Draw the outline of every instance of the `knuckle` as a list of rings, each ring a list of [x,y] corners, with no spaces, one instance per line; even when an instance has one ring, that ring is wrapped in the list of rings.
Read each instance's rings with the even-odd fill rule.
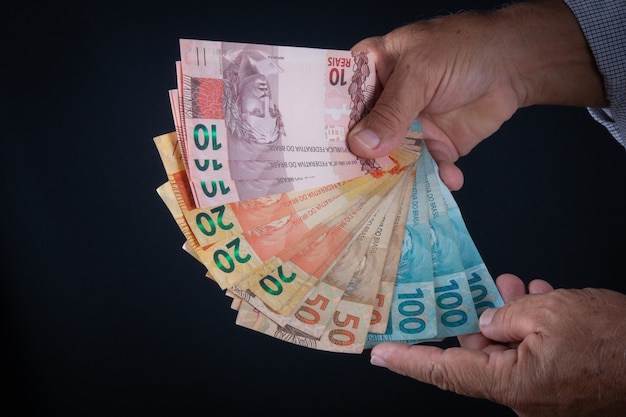
[[[455,387],[451,382],[451,376],[446,366],[440,363],[432,363],[427,370],[427,377],[430,383],[434,385],[443,390],[450,391],[455,391]]]

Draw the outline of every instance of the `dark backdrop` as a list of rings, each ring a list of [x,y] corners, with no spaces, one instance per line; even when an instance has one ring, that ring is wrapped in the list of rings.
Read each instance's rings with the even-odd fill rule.
[[[0,30],[3,39],[2,270],[2,374],[9,387],[3,390],[3,406],[15,406],[23,414],[52,416],[205,415],[227,409],[276,413],[359,414],[375,411],[421,415],[513,415],[508,409],[480,400],[461,397],[369,365],[369,352],[359,355],[335,354],[301,348],[235,325],[229,300],[195,260],[182,250],[183,237],[155,190],[166,178],[152,138],[174,129],[166,91],[176,86],[174,63],[179,58],[178,41],[182,37],[346,49],[364,37],[381,34],[416,19],[464,9],[493,7],[498,1],[442,1],[369,4],[362,2],[302,2],[285,4],[199,2],[105,3],[94,5],[25,2],[5,7]],[[527,281],[538,276],[564,287],[602,286],[625,291],[624,257],[626,160],[624,150],[582,108],[538,107],[521,110],[498,132],[459,162],[466,175],[466,186],[455,195],[473,237],[494,277],[503,272],[517,273]]]

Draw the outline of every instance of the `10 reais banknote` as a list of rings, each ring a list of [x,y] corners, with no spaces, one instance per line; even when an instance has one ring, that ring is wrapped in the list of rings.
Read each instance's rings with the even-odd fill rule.
[[[468,231],[453,196],[439,178],[437,166],[422,139],[420,124],[416,120],[402,145],[387,156],[368,161],[351,153],[346,142],[347,132],[370,110],[379,91],[373,60],[364,52],[201,40],[181,39],[176,88],[168,91],[175,130],[153,138],[168,179],[156,190],[185,236],[183,248],[207,269],[207,274],[232,300],[231,307],[237,311],[236,324],[297,345],[333,352],[358,353],[386,340],[413,344],[477,332],[479,316],[485,308],[502,306],[502,299]]]

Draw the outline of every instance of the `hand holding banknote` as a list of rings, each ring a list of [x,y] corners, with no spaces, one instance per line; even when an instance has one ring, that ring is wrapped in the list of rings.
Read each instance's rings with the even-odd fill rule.
[[[372,157],[389,152],[397,146],[408,126],[416,116],[421,121],[427,147],[439,166],[441,179],[453,190],[463,186],[463,175],[454,163],[500,127],[518,108],[535,104],[553,104],[601,107],[609,106],[604,90],[603,79],[579,24],[565,2],[551,0],[515,4],[490,13],[460,13],[399,28],[382,37],[365,39],[353,47],[358,51],[368,50],[374,57],[384,88],[375,106],[350,133],[350,149],[362,157]],[[626,409],[626,324],[626,295],[603,289],[555,290],[545,281],[530,281],[527,295],[522,280],[506,274],[497,279],[499,290],[507,304],[500,309],[486,309],[480,319],[480,334],[458,336],[462,347],[444,350],[431,346],[384,343],[371,350],[371,363],[460,394],[488,399],[510,407],[521,416],[623,416]],[[623,39],[623,5],[620,13],[617,1],[604,3],[567,1],[584,16],[618,16],[614,27],[596,20],[594,27],[608,28],[602,36]],[[623,108],[616,104],[611,111],[623,113]],[[614,83],[623,86],[623,77]]]
[[[588,288],[583,290],[565,289],[553,290],[550,284],[542,280],[531,281],[528,286],[528,295],[522,296],[525,292],[524,284],[517,276],[506,274],[495,280],[506,303],[503,308],[486,310],[480,320],[481,333],[459,337],[461,348],[441,349],[437,347],[388,343],[374,347],[371,358],[372,364],[386,367],[396,372],[459,394],[480,398],[487,398],[510,407],[521,416],[541,416],[548,409],[551,416],[599,415],[606,416],[624,415],[624,371],[623,358],[626,338],[620,330],[626,316],[626,296],[615,291]],[[614,354],[622,355],[621,366],[616,366]],[[592,334],[593,353],[589,352],[588,334]],[[554,404],[546,407],[546,399],[554,398]],[[582,329],[589,330],[583,337]],[[602,411],[594,415],[595,409]]]
[[[464,86],[468,73],[455,70],[485,63],[493,72],[506,69],[493,60],[479,60],[481,49],[452,42],[440,42],[454,35],[465,40],[463,31],[477,22],[488,22],[472,14],[455,34],[447,30],[425,48],[416,48],[425,54],[413,68],[425,67],[423,61],[462,46],[463,52],[448,62],[465,63],[459,67],[445,67],[438,75],[453,73],[452,84],[436,83],[438,91],[425,91],[430,104],[411,101],[424,92],[411,90],[414,72],[392,71],[398,57],[391,55],[413,45],[400,38],[424,31],[418,26],[394,33],[400,40],[387,56],[374,40],[370,50],[330,51],[205,41],[181,41],[181,61],[177,64],[178,87],[169,93],[177,132],[154,138],[169,180],[157,190],[186,238],[182,248],[207,267],[207,273],[232,300],[237,325],[302,347],[354,354],[371,347],[375,363],[458,392],[494,399],[527,413],[534,412],[534,403],[546,400],[513,396],[505,379],[474,384],[471,378],[446,379],[475,368],[481,352],[504,349],[503,358],[526,352],[527,327],[543,319],[530,317],[510,326],[509,314],[519,317],[526,303],[551,303],[547,296],[567,305],[563,291],[523,296],[518,284],[500,286],[506,300],[519,296],[501,311],[503,300],[473,244],[449,190],[461,187],[463,178],[453,163],[509,117],[518,106],[542,102],[542,96],[531,99],[523,94],[527,84],[491,77],[488,84],[475,83],[491,71],[477,71],[468,90]],[[346,133],[364,116],[369,127],[386,114],[380,108],[392,109],[390,130],[402,134],[373,153],[346,142]],[[604,326],[594,326],[589,313],[579,318],[589,331],[614,329],[614,344],[602,340],[608,356],[621,357],[625,337],[619,333],[624,315],[622,295],[591,292],[596,297],[613,299]],[[605,372],[593,356],[589,367],[578,368],[600,380],[606,389],[616,386],[615,373]],[[441,351],[422,342],[436,342],[450,336],[458,336],[464,348]],[[603,396],[604,411],[624,408],[616,389]],[[529,13],[544,19],[564,11],[554,2],[545,2],[543,13]],[[476,335],[480,314],[492,319],[494,331]],[[245,88],[257,107],[245,109],[238,98]],[[552,325],[565,324],[554,335],[567,330],[570,322],[551,311]],[[575,33],[566,52],[580,53],[580,33]],[[556,361],[545,361],[543,369],[564,377]],[[258,217],[241,207],[269,206],[277,210],[263,210]],[[484,361],[483,378],[493,377],[493,364]],[[237,144],[241,139],[255,141],[251,153]],[[535,284],[529,291],[538,293],[552,289],[546,284]],[[499,26],[477,40],[505,41],[492,35]],[[255,124],[252,113],[275,120]],[[599,80],[594,76],[584,86],[593,90]],[[555,337],[553,347],[562,349],[564,337]],[[396,62],[411,64],[412,53]],[[521,65],[535,62],[522,60],[517,68],[536,72]],[[562,96],[566,104],[576,104],[572,97]],[[481,121],[480,112],[496,111]],[[618,362],[617,375],[623,375],[623,362]],[[565,19],[565,33],[575,26]],[[588,103],[607,104],[593,96]],[[312,106],[300,114],[303,102]],[[486,335],[505,344],[494,345]],[[583,68],[589,57],[584,47]],[[533,358],[544,364],[541,352]],[[597,401],[584,403],[601,409]],[[549,56],[559,58],[559,48]],[[536,331],[527,338],[534,343]],[[432,359],[441,360],[434,369]],[[424,129],[414,119],[421,118]]]
[[[602,77],[598,72],[577,23],[564,3],[556,0],[534,8],[504,8],[494,21],[492,13],[464,13],[400,27],[383,36],[364,39],[351,48],[356,51],[369,51],[377,64],[376,68],[384,88],[371,112],[349,134],[350,149],[359,156],[370,158],[386,154],[399,145],[408,127],[415,118],[419,118],[430,150],[440,169],[441,177],[451,190],[459,190],[463,184],[463,174],[454,163],[493,133],[520,108],[536,104],[559,104],[603,107],[607,104],[603,91]],[[565,39],[558,33],[561,29],[568,32],[567,44],[563,45],[553,39]],[[526,23],[518,32],[509,30],[520,22]],[[555,29],[553,33],[537,31],[538,27]],[[555,16],[564,16],[557,29]],[[523,44],[530,41],[526,33],[532,33],[533,44]],[[579,57],[579,61],[567,60],[573,54]],[[580,67],[574,67],[573,62],[580,62]],[[571,71],[562,67],[571,64]]]

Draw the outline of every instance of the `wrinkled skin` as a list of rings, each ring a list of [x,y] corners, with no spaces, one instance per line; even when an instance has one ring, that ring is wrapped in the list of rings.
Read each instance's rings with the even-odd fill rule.
[[[367,51],[375,63],[377,77],[383,89],[373,108],[349,133],[348,140],[351,151],[362,157],[373,158],[386,155],[400,144],[414,119],[420,119],[430,152],[439,165],[441,178],[451,190],[459,190],[463,184],[463,175],[454,163],[501,127],[519,108],[535,104],[555,104],[585,106],[606,106],[603,80],[578,24],[568,7],[559,0],[548,0],[514,6],[491,13],[462,13],[402,26],[385,35],[365,39],[353,46],[353,51]]]
[[[480,326],[481,333],[459,337],[460,347],[442,349],[432,346],[385,343],[374,347],[371,353],[372,363],[437,387],[471,397],[485,398],[511,408],[520,416],[623,416],[626,411],[626,295],[606,289],[554,289],[544,280],[531,281],[526,295],[523,281],[510,273],[498,277],[496,282],[506,304],[503,308],[487,310],[481,317]]]

